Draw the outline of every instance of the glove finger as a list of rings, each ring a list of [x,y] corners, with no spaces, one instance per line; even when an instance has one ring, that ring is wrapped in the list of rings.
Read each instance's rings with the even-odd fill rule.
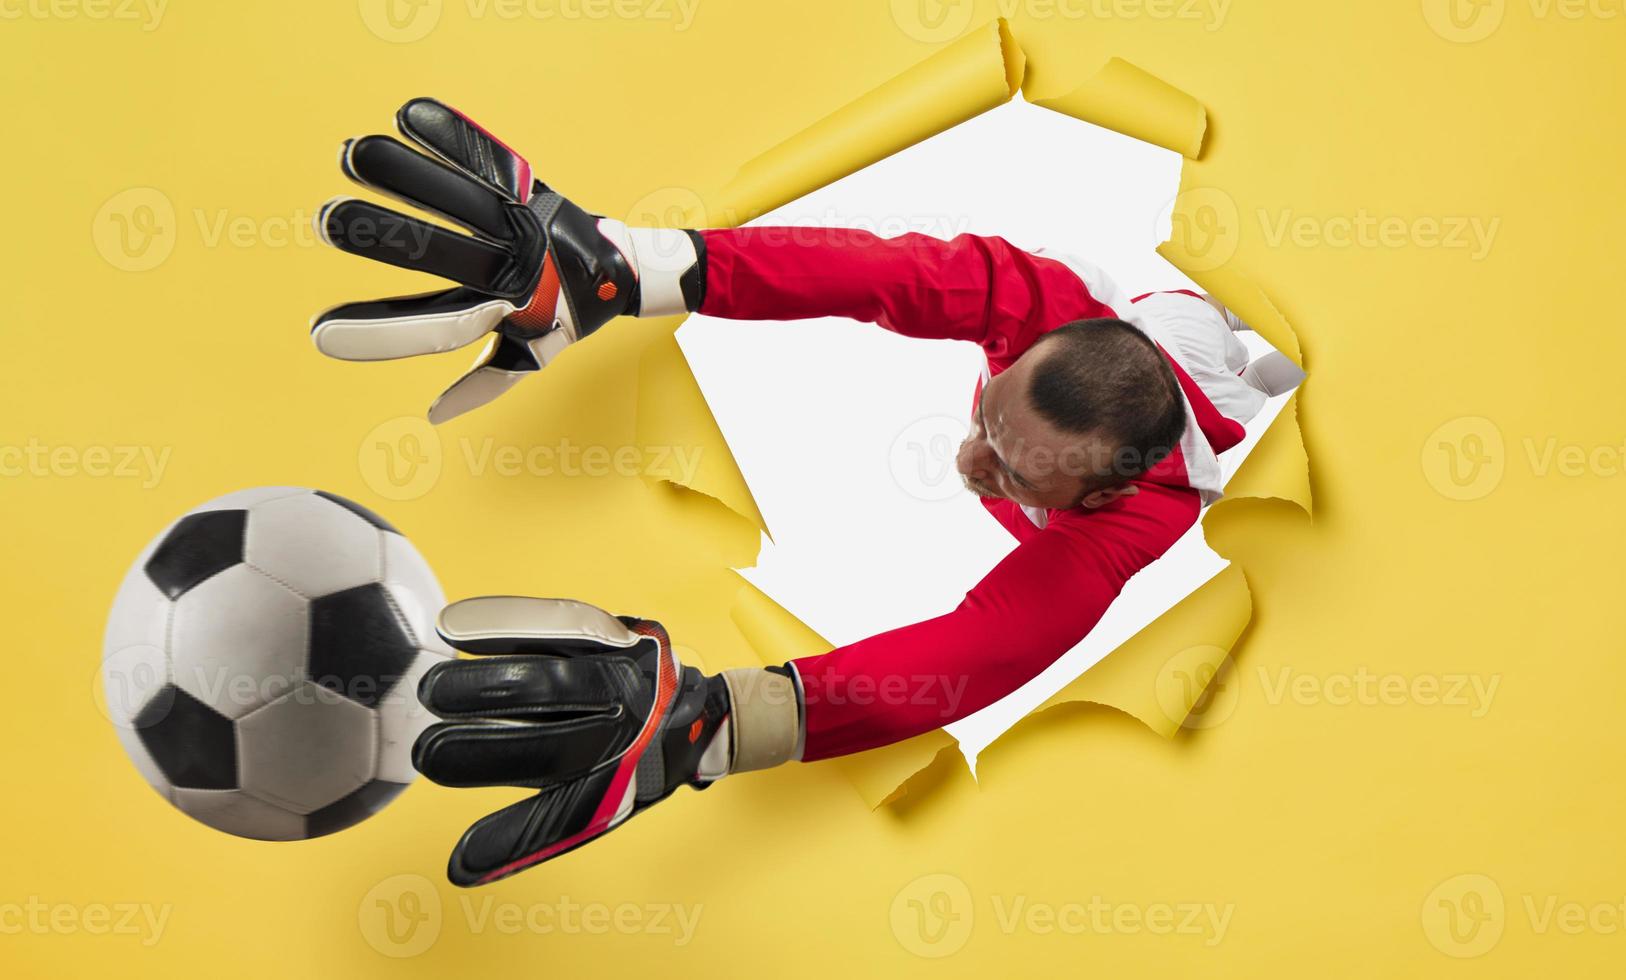
[[[403,134],[432,153],[511,200],[521,204],[530,198],[533,180],[530,164],[520,155],[465,115],[434,99],[418,98],[405,103],[397,113],[397,126]]]
[[[341,168],[348,177],[360,184],[455,222],[489,238],[505,242],[513,239],[513,228],[507,217],[503,198],[482,183],[387,136],[372,135],[346,141],[341,157]]]
[[[342,304],[317,314],[312,321],[312,339],[320,351],[328,356],[353,361],[385,360],[448,351],[471,344],[497,327],[515,309],[510,302],[462,286],[432,293]]]
[[[596,714],[562,721],[529,724],[488,721],[441,722],[426,729],[413,744],[412,763],[419,772],[437,784],[450,787],[524,786],[535,788],[580,777],[623,751],[636,733],[637,723],[629,723],[624,715]]]
[[[1290,392],[1306,379],[1306,372],[1280,351],[1272,351],[1250,362],[1240,375],[1248,384],[1270,396],[1276,396]]]
[[[628,650],[644,639],[619,619],[590,604],[572,600],[506,596],[488,596],[462,600],[444,607],[437,621],[437,630],[444,640],[457,649],[476,654],[505,653],[546,653],[565,656]]]
[[[575,781],[546,789],[537,795],[494,812],[473,824],[454,847],[448,866],[448,877],[453,883],[464,887],[492,882],[573,850],[621,824],[633,811],[633,783],[607,768]]]
[[[514,285],[513,261],[509,252],[495,244],[447,230],[372,203],[351,198],[339,198],[326,204],[316,217],[317,231],[325,242],[350,253],[411,270],[434,274],[491,294],[506,294]]]
[[[427,417],[431,423],[439,425],[494,400],[541,366],[532,356],[527,345],[510,337],[499,334],[484,350],[474,366],[444,391],[430,406]]]
[[[441,718],[498,718],[542,721],[595,712],[612,714],[638,690],[639,674],[631,660],[623,656],[607,655],[592,657],[524,656],[494,656],[438,663],[418,682],[419,701]]]

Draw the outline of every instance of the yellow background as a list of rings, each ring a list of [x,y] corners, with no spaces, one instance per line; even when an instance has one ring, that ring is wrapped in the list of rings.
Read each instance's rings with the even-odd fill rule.
[[[4,0],[0,42],[8,127],[0,446],[71,447],[52,463],[0,477],[7,654],[0,714],[7,805],[0,821],[0,967],[8,976],[583,975],[590,971],[795,976],[1056,971],[1094,975],[1602,975],[1626,964],[1619,614],[1625,400],[1620,388],[1620,93],[1626,89],[1626,17],[1617,1],[1490,0],[1454,23],[1437,0],[1342,5],[1256,0],[1210,5],[699,0],[685,26],[677,3],[426,2],[416,41],[391,32],[376,3],[169,3],[156,21],[121,0]],[[475,475],[465,447],[628,443],[635,406],[613,392],[657,328],[624,322],[500,403],[441,430],[438,479],[410,500],[387,500],[368,460],[369,432],[421,412],[466,355],[378,367],[324,361],[305,339],[309,313],[339,300],[412,290],[412,276],[320,249],[303,228],[316,204],[346,189],[333,160],[342,137],[385,128],[404,98],[429,93],[464,107],[527,153],[544,177],[590,207],[619,214],[661,188],[718,186],[746,159],[937,50],[933,24],[976,25],[1009,13],[1036,88],[1069,89],[1117,55],[1193,95],[1210,110],[1208,140],[1185,185],[1222,189],[1237,209],[1232,269],[1263,285],[1294,325],[1313,376],[1299,403],[1317,500],[1314,521],[1282,503],[1244,503],[1210,521],[1210,540],[1246,569],[1255,608],[1216,714],[1171,742],[1108,709],[1065,708],[987,752],[980,787],[949,767],[897,807],[870,813],[832,766],[793,766],[680,795],[599,845],[490,889],[460,893],[441,881],[445,853],[466,822],[512,794],[415,787],[377,819],[330,839],[280,847],[233,840],[182,819],[143,785],[96,707],[93,684],[105,608],[130,556],[166,521],[202,499],[255,483],[318,485],[374,505],[409,533],[451,593],[559,593],[662,619],[696,659],[715,666],[751,656],[728,616],[737,583],[704,526],[674,519],[677,491],[630,477]],[[170,453],[158,480],[84,473],[93,446]],[[94,908],[168,909],[159,935],[93,934]],[[174,211],[141,255],[120,252],[117,221],[160,199]],[[1497,223],[1489,252],[1431,244],[1419,221]],[[1403,239],[1338,245],[1325,234],[1362,214],[1402,219]],[[380,933],[378,900],[408,911],[426,916],[406,941]],[[1435,703],[1460,677],[1496,686],[1488,705]],[[1229,915],[1223,937],[1180,930],[1185,905]],[[653,906],[699,918],[688,943],[645,918]],[[1399,678],[1400,696],[1341,697],[1361,675]],[[66,909],[17,932],[7,907]],[[1098,900],[1121,911],[1103,927],[1070,911]],[[563,901],[603,909],[608,921],[560,920]],[[1303,234],[1275,239],[1282,217],[1311,219]],[[1446,444],[1479,462],[1452,472]]]

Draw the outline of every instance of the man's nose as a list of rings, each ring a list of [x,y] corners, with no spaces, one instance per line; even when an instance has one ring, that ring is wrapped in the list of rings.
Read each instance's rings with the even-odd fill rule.
[[[978,450],[978,441],[974,438],[968,438],[962,442],[957,452],[956,461],[957,471],[963,476],[977,478],[982,476]]]

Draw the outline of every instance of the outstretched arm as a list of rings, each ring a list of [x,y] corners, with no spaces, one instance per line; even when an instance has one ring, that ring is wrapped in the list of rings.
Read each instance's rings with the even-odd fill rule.
[[[1132,575],[1164,553],[1194,523],[1200,506],[1196,492],[1149,483],[1112,509],[1054,523],[1007,555],[952,611],[936,618],[879,634],[821,655],[793,661],[803,691],[805,735],[804,762],[871,749],[936,729],[980,710],[1030,681],[1090,632]]]
[[[401,107],[396,123],[409,144],[374,135],[346,141],[340,167],[350,179],[472,232],[463,233],[366,201],[340,197],[324,206],[315,222],[323,241],[366,258],[450,279],[456,286],[433,293],[340,304],[314,317],[312,340],[327,355],[348,360],[383,360],[447,351],[486,340],[480,359],[431,406],[430,420],[441,422],[490,401],[617,315],[669,315],[696,310],[722,318],[779,320],[838,315],[872,322],[909,336],[978,342],[996,365],[1020,355],[1040,333],[1070,320],[1115,314],[1063,263],[1017,249],[1001,238],[964,234],[947,241],[914,232],[886,240],[865,231],[826,227],[762,227],[698,231],[638,228],[585,211],[536,178],[527,160],[465,115],[436,100],[419,98]]]
[[[948,241],[915,232],[885,239],[861,230],[825,227],[753,227],[698,232],[704,285],[699,313],[730,319],[782,320],[838,316],[871,322],[906,336],[963,340],[983,345],[993,359],[1018,356],[1043,331],[1072,319],[1114,314],[1091,296],[1083,281],[1062,263],[1018,249],[1002,238],[962,234]]]
[[[412,763],[434,782],[458,787],[511,785],[536,792],[474,822],[454,849],[448,875],[461,886],[487,883],[561,855],[601,836],[686,785],[704,788],[727,774],[863,751],[940,727],[998,700],[1038,674],[1090,631],[1131,576],[1160,555],[1197,519],[1198,499],[1191,489],[1147,484],[1142,493],[1086,517],[1056,521],[1009,554],[951,613],[781,667],[730,670],[711,677],[682,664],[659,623],[609,614],[570,600],[487,597],[455,603],[442,612],[437,629],[449,644],[475,656],[438,665],[419,683],[419,699],[443,720],[418,737]]]

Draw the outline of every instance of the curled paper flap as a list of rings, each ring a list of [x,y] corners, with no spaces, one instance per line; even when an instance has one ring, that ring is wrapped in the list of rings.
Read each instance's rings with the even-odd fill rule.
[[[1229,198],[1210,188],[1185,189],[1176,197],[1171,223],[1174,236],[1158,248],[1158,253],[1231,309],[1241,320],[1301,368],[1307,365],[1296,332],[1261,288],[1228,265],[1210,268],[1216,247],[1228,258],[1230,247],[1223,241]],[[1226,488],[1227,499],[1269,498],[1289,501],[1313,516],[1308,454],[1299,424],[1296,393]],[[1223,213],[1211,218],[1201,217],[1204,208],[1214,208]],[[1201,253],[1193,248],[1193,238],[1203,238]]]
[[[755,530],[766,531],[766,524],[722,434],[672,334],[667,331],[648,346],[640,357],[638,383],[639,408],[636,423],[638,440],[644,447],[683,446],[692,448],[693,465],[685,469],[645,470],[644,479],[698,492],[717,501]],[[680,318],[671,318],[671,328],[675,328]]]
[[[1207,111],[1196,99],[1127,61],[1114,57],[1094,75],[1077,87],[1061,95],[1043,98],[1028,97],[1036,104],[1172,150],[1193,159],[1200,156],[1207,125]]]
[[[1227,498],[1231,500],[1256,499],[1280,499],[1295,504],[1307,514],[1313,513],[1308,457],[1297,420],[1297,398],[1296,394],[1287,404],[1275,423],[1263,436],[1257,449],[1240,468],[1227,488]],[[1215,509],[1226,506],[1226,501],[1221,501]]]
[[[1172,737],[1183,728],[1201,728],[1211,685],[1251,618],[1251,599],[1243,572],[1234,563],[1041,705],[1030,718],[1058,705],[1073,702],[1088,702],[1114,708],[1135,717],[1161,736]]]
[[[1025,69],[1025,56],[1003,19],[972,31],[929,58],[743,165],[722,192],[731,223],[742,223],[1007,101],[1019,90]]]

